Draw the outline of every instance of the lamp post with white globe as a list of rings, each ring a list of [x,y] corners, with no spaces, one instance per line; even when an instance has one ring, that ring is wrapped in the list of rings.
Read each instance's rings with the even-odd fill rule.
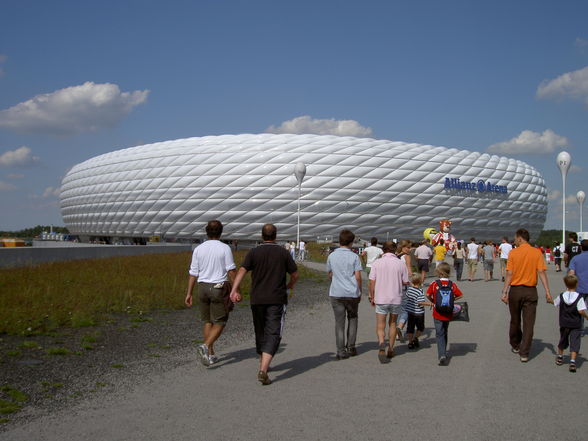
[[[570,167],[571,163],[571,155],[563,150],[557,155],[556,162],[560,170],[562,177],[563,189],[562,200],[563,198],[562,219],[562,246],[566,247],[565,246],[565,239],[566,217],[565,218],[566,210],[566,181],[567,173]]]
[[[583,205],[585,198],[585,193],[582,191],[578,191],[576,197],[578,202],[580,206],[580,232],[583,232]]]
[[[299,188],[298,196],[297,219],[297,237],[296,246],[299,247],[300,245],[300,209],[301,189],[301,185],[306,173],[306,165],[302,162],[297,162],[295,166],[294,173],[298,183],[298,190]]]

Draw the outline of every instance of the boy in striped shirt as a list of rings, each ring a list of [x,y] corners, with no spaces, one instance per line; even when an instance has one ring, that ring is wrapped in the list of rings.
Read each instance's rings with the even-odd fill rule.
[[[424,330],[424,306],[433,306],[432,302],[428,302],[421,287],[422,283],[421,275],[416,273],[412,275],[411,280],[412,286],[409,286],[406,293],[406,302],[405,306],[408,313],[407,329],[408,349],[413,349],[421,347],[418,339]],[[415,334],[415,326],[416,328],[416,337]]]

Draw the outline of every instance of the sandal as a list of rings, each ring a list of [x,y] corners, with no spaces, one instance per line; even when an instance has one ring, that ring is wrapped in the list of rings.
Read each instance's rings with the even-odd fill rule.
[[[387,359],[386,357],[386,353],[385,344],[379,345],[378,358],[380,362],[381,363],[386,363]]]
[[[388,348],[387,352],[386,357],[389,359],[393,358],[395,354],[394,353],[393,349],[392,348]]]
[[[559,366],[563,364],[563,355],[558,355],[556,358],[555,364]]]
[[[575,362],[570,362],[569,368],[569,372],[575,373],[576,371],[576,366]]]

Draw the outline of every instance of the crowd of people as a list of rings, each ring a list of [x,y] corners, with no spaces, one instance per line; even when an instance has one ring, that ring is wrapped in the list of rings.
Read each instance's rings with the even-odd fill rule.
[[[420,348],[419,338],[425,329],[425,308],[431,308],[436,337],[438,365],[447,365],[449,356],[447,352],[449,325],[462,311],[463,292],[455,281],[450,280],[451,267],[447,261],[451,258],[458,282],[462,281],[463,270],[467,267],[468,281],[474,280],[479,262],[483,263],[484,281],[494,280],[494,263],[499,260],[503,285],[500,299],[508,305],[510,314],[509,339],[511,350],[525,364],[529,359],[538,300],[537,282],[541,282],[544,288],[546,301],[559,307],[560,338],[555,364],[562,365],[564,350],[570,348],[569,371],[575,372],[580,343],[588,293],[588,239],[578,245],[576,233],[570,233],[570,243],[563,256],[567,271],[564,281],[567,290],[553,300],[546,275],[546,253],[530,245],[529,231],[518,229],[511,244],[505,236],[499,245],[491,242],[479,243],[472,237],[467,245],[459,241],[455,247],[446,247],[442,240],[434,247],[426,240],[414,245],[411,241],[386,241],[379,247],[377,237],[359,253],[354,251],[355,234],[345,228],[339,235],[339,247],[329,254],[326,267],[330,279],[329,296],[334,315],[336,358],[342,360],[358,355],[356,347],[359,305],[362,298],[362,259],[368,278],[368,298],[375,311],[379,361],[384,363],[395,357],[394,346],[396,341],[407,342],[409,351]],[[264,385],[272,384],[267,372],[280,344],[288,301],[288,290],[293,288],[298,279],[295,244],[284,247],[277,243],[277,228],[271,224],[264,225],[261,233],[263,242],[248,252],[241,267],[237,270],[230,247],[221,242],[222,224],[216,220],[208,222],[206,229],[208,240],[196,248],[193,254],[185,303],[189,307],[193,305],[192,294],[197,282],[201,319],[204,324],[204,342],[196,348],[202,364],[209,366],[218,362],[213,346],[223,331],[233,304],[242,301],[240,286],[245,274],[252,272],[250,300],[255,336],[255,344],[259,359],[258,381]],[[433,262],[436,278],[427,285],[425,281]]]

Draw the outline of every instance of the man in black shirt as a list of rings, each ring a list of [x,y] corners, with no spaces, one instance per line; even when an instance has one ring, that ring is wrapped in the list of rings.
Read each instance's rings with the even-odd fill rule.
[[[581,253],[580,245],[578,242],[578,235],[574,232],[569,232],[568,236],[570,243],[565,247],[564,256],[564,260],[566,268],[568,268],[571,261],[573,257]]]
[[[263,243],[248,252],[242,265],[237,274],[231,293],[231,300],[238,303],[242,298],[238,291],[240,283],[248,271],[252,271],[252,284],[250,298],[256,341],[256,349],[261,358],[258,379],[264,386],[272,383],[267,374],[272,359],[279,347],[283,328],[288,300],[287,290],[293,288],[298,278],[297,267],[289,252],[276,243],[277,229],[273,224],[265,224],[262,229],[262,235]],[[290,274],[290,281],[286,284],[286,274]]]

